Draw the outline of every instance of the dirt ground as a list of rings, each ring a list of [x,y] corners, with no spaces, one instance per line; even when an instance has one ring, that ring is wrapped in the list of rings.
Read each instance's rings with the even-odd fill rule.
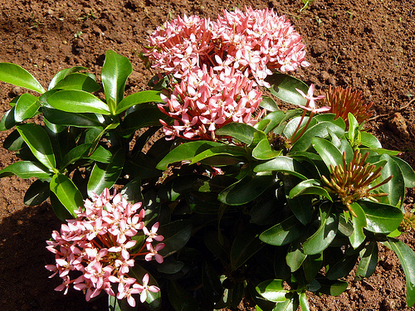
[[[222,10],[249,5],[256,9],[273,8],[281,15],[285,14],[293,23],[307,45],[307,59],[312,66],[295,72],[296,76],[323,89],[331,85],[350,86],[361,91],[366,101],[374,103],[374,115],[368,125],[369,130],[380,139],[384,147],[403,151],[402,158],[415,167],[415,90],[415,23],[414,0],[315,0],[309,8],[300,12],[303,5],[301,0],[224,0],[176,0],[166,1],[144,0],[36,0],[0,0],[0,61],[17,63],[28,70],[46,87],[55,72],[76,65],[89,67],[95,74],[100,72],[106,50],[111,49],[129,58],[133,65],[134,71],[127,85],[127,93],[146,89],[146,82],[151,75],[138,57],[148,34],[167,19],[184,14],[215,18]],[[0,310],[40,310],[44,311],[77,310],[105,310],[105,297],[86,303],[82,294],[73,290],[66,296],[53,290],[59,283],[59,279],[48,279],[49,272],[43,266],[53,261],[53,256],[45,248],[45,241],[59,224],[48,204],[35,207],[24,207],[23,196],[30,183],[16,178],[0,179]],[[311,310],[415,310],[407,308],[405,302],[405,278],[396,257],[391,251],[382,248],[378,267],[372,277],[361,281],[354,281],[351,275],[349,289],[338,297],[311,297]],[[0,115],[9,109],[8,102],[23,90],[0,82]],[[16,159],[10,153],[0,148],[0,169],[10,164]],[[411,188],[405,200],[406,207],[412,210],[415,193]],[[408,234],[403,239],[415,249],[414,235]],[[0,139],[2,144],[8,133],[1,132]]]

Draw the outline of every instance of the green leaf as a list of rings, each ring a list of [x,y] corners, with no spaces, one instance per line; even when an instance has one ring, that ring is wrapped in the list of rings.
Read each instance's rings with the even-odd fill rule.
[[[207,260],[205,260],[202,269],[202,278],[203,290],[209,301],[218,302],[222,298],[224,290],[220,280],[220,275],[216,271],[211,263]]]
[[[323,252],[320,253],[315,255],[307,255],[307,256],[302,265],[305,278],[306,278],[307,282],[311,283],[315,280],[316,276],[322,268],[324,256],[323,257]]]
[[[400,158],[395,156],[390,157],[394,160],[401,170],[404,180],[405,187],[410,188],[411,188],[415,187],[415,173],[413,168],[405,161]]]
[[[369,148],[374,149],[378,149],[382,148],[382,146],[378,139],[373,135],[367,132],[362,131],[360,134],[361,134],[361,136],[360,145]]]
[[[280,156],[264,163],[262,163],[254,167],[254,172],[266,172],[271,171],[288,173],[297,177],[304,180],[309,179],[305,176],[308,173],[304,166],[299,162],[289,157],[285,156]]]
[[[12,107],[10,110],[6,111],[6,112],[3,116],[0,122],[0,131],[5,131],[12,128],[13,127],[18,123],[14,118],[14,115],[15,107]]]
[[[26,192],[24,197],[24,201],[25,205],[31,206],[35,206],[40,204],[42,203],[49,197],[50,193],[50,189],[49,182],[47,181],[36,180],[35,182],[31,184],[31,185]]]
[[[319,282],[321,286],[319,290],[319,292],[325,293],[325,294],[333,296],[337,296],[344,292],[347,288],[348,287],[348,283],[344,281],[336,281],[325,279],[318,279],[318,283]]]
[[[132,94],[120,101],[117,107],[115,114],[119,114],[132,106],[144,103],[148,103],[152,102],[157,103],[162,102],[160,95],[161,91],[146,90],[148,91],[143,91]]]
[[[128,111],[128,114],[124,118],[121,124],[121,129],[120,134],[124,137],[128,137],[133,134],[136,130],[141,129],[145,127],[161,127],[160,118],[168,123],[170,118],[161,112],[158,107],[153,104],[141,104],[135,108],[132,112]]]
[[[262,99],[262,100],[259,105],[263,108],[267,110],[268,111],[274,112],[279,111],[279,108],[277,104],[272,98],[267,96],[263,96]]]
[[[382,181],[391,176],[393,176],[391,180],[387,183],[381,186],[380,189],[383,192],[388,194],[389,203],[394,206],[398,206],[401,207],[405,194],[405,184],[401,169],[400,168],[396,161],[395,161],[388,155],[385,154],[380,157],[381,160],[387,160],[386,165],[382,168],[381,175]]]
[[[282,111],[274,111],[274,112],[267,114],[264,118],[263,116],[262,121],[270,121],[264,129],[262,129],[265,134],[267,134],[271,131],[282,122],[286,118],[286,114]]]
[[[314,137],[313,139],[312,137],[312,144],[314,148],[321,157],[324,162],[329,169],[331,165],[334,167],[338,165],[343,163],[343,157],[341,152],[329,141],[318,137]]]
[[[0,178],[16,175],[20,178],[25,179],[31,178],[33,177],[43,179],[50,178],[51,174],[47,168],[41,164],[29,161],[20,161],[12,164],[1,170],[0,171]]]
[[[23,139],[29,147],[34,156],[44,165],[48,168],[52,170],[56,169],[56,162],[52,147],[51,142],[48,135],[44,129],[39,125],[31,123],[23,124],[15,126]]]
[[[270,301],[277,302],[281,302],[286,300],[286,294],[289,292],[283,288],[283,280],[279,279],[275,279],[271,280],[267,280],[262,282],[256,286],[256,289],[259,294],[266,299]]]
[[[366,217],[366,216],[363,210],[358,203],[355,202],[351,204],[351,208],[354,212],[356,216],[356,217],[352,216],[353,229],[354,229],[349,239],[353,248],[355,249],[357,248],[365,241],[366,237],[363,229],[367,226]]]
[[[104,87],[105,97],[110,109],[111,114],[115,115],[117,110],[117,106],[122,100],[124,96],[125,88],[126,81],[128,77],[132,72],[132,66],[130,62],[127,58],[116,53],[108,49],[106,55],[101,74],[101,79]]]
[[[356,277],[360,277],[367,278],[372,275],[376,268],[378,261],[378,248],[377,243],[376,241],[372,241],[360,252],[361,258],[358,266],[356,272]]]
[[[177,200],[180,195],[187,193],[191,191],[198,191],[200,187],[202,187],[205,181],[210,180],[207,176],[196,174],[190,175],[184,175],[176,177],[163,184],[159,191],[159,196],[162,201],[170,201],[172,202]]]
[[[340,136],[344,135],[344,129],[335,124],[331,122],[324,121],[313,126],[307,129],[301,136],[293,145],[290,152],[305,151],[311,146],[313,137],[318,137],[325,138],[329,136],[329,130],[336,135],[340,137]]]
[[[275,96],[280,99],[288,103],[305,106],[307,101],[300,93],[296,91],[296,88],[300,89],[306,94],[308,91],[308,85],[302,81],[298,79],[288,75],[279,73],[274,73],[273,75],[266,78],[266,81],[271,84],[270,92]]]
[[[290,217],[266,230],[260,234],[259,239],[265,243],[276,246],[280,246],[288,244],[296,240],[302,236],[305,231],[305,227],[299,222],[295,216],[290,216]]]
[[[88,75],[83,73],[73,73],[68,75],[58,82],[57,83],[53,88],[55,89],[70,90],[81,90],[92,93],[93,92],[98,91],[101,87],[97,82]]]
[[[77,113],[65,112],[57,109],[42,107],[42,111],[44,116],[50,122],[59,125],[66,126],[70,126],[84,128],[93,128],[103,126],[102,122],[105,121],[103,117],[99,115],[96,115],[92,113],[87,113],[83,114],[81,113]]]
[[[199,310],[199,306],[197,301],[190,293],[180,286],[177,282],[173,281],[169,281],[167,289],[168,298],[173,307],[177,311],[190,311]]]
[[[33,117],[37,112],[40,106],[39,102],[38,97],[32,95],[28,93],[25,93],[20,96],[15,106],[14,114],[14,118],[16,122],[20,122]]]
[[[45,91],[41,84],[27,71],[21,67],[15,64],[9,63],[0,63],[0,81],[8,83],[31,90],[35,91],[39,93],[44,93]]]
[[[291,272],[295,272],[296,271],[300,268],[307,256],[303,253],[301,245],[298,240],[297,243],[295,243],[291,244],[286,255],[286,260],[287,264],[290,268]]]
[[[273,311],[297,311],[299,303],[297,294],[293,296],[283,302],[278,302],[272,310]]]
[[[403,217],[402,213],[400,209],[390,205],[372,202],[370,201],[358,201],[359,205],[361,206],[363,210],[366,215],[367,224],[366,229],[372,232],[379,233],[385,233],[387,234],[397,229],[401,222]]]
[[[167,154],[157,165],[156,168],[160,170],[166,170],[169,164],[182,161],[187,161],[191,160],[198,154],[210,148],[215,147],[222,146],[222,144],[220,143],[208,141],[198,140],[200,141],[194,141],[185,143],[178,146]]]
[[[301,309],[301,311],[310,311],[309,305],[308,303],[307,294],[305,292],[301,292],[299,295],[299,301]]]
[[[75,218],[76,216],[75,211],[81,206],[83,206],[83,198],[81,193],[72,181],[66,176],[62,174],[58,173],[53,176],[50,183],[50,190],[56,197],[59,201],[71,215]]]
[[[305,254],[309,255],[313,255],[321,252],[327,248],[336,236],[338,228],[338,217],[333,210],[333,206],[330,202],[329,204],[322,204],[320,207],[320,225],[316,232],[306,240],[303,244],[303,249]]]
[[[202,152],[193,157],[190,164],[194,164],[198,162],[204,162],[210,165],[218,166],[227,165],[232,165],[236,164],[240,162],[242,158],[248,158],[248,152],[243,148],[238,146],[228,145],[222,145],[217,147],[213,147]]]
[[[272,159],[282,154],[282,150],[277,151],[272,149],[268,140],[269,139],[262,139],[256,146],[253,150],[252,153],[252,157],[259,160],[267,160]]]
[[[57,73],[55,75],[52,79],[49,85],[48,90],[49,90],[53,89],[58,82],[62,80],[67,76],[73,73],[75,73],[83,70],[87,70],[88,69],[87,67],[75,66],[71,68],[62,69]]]
[[[335,280],[340,279],[347,276],[353,268],[355,265],[358,259],[358,254],[355,254],[350,256],[346,256],[341,260],[330,267],[327,273],[326,272],[326,277],[331,280]]]
[[[215,131],[215,134],[221,136],[229,136],[238,140],[243,143],[247,144],[247,145],[251,144],[254,138],[254,135],[258,130],[251,126],[243,123],[229,123],[220,128]]]
[[[402,242],[394,239],[388,238],[387,242],[382,243],[395,252],[401,264],[405,274],[406,280],[406,296],[407,306],[412,307],[415,303],[415,254],[413,250],[407,245]]]
[[[110,113],[108,106],[102,101],[97,97],[90,93],[80,90],[61,90],[54,93],[47,98],[48,104],[54,108],[63,111],[73,113],[94,113],[98,114],[109,115]]]
[[[243,231],[241,230],[234,240],[231,247],[230,254],[231,269],[234,271],[244,264],[247,260],[257,253],[264,245],[258,238],[258,234],[253,226],[246,226]]]
[[[191,236],[192,232],[192,223],[190,220],[186,220],[180,219],[182,220],[177,220],[169,223],[160,227],[157,233],[164,237],[163,243],[165,244],[165,247],[159,251],[160,255],[167,257],[175,253],[184,247],[189,240]]]
[[[332,199],[330,195],[326,189],[321,186],[321,182],[319,180],[313,179],[309,179],[303,181],[299,183],[293,188],[290,190],[288,198],[292,199],[298,196],[305,195],[316,195],[324,197],[329,200],[332,201]]]
[[[263,193],[272,185],[275,178],[271,175],[265,175],[263,176],[247,176],[226,188],[218,195],[218,199],[222,202],[228,205],[242,205],[252,201]]]
[[[91,144],[82,144],[75,147],[68,152],[64,157],[61,164],[60,169],[62,169],[75,162],[82,158],[87,157]]]
[[[105,164],[101,163],[95,163],[90,176],[87,187],[88,194],[90,197],[93,193],[100,194],[106,188],[111,188],[115,183],[118,179],[121,173],[124,166],[125,156],[123,149],[118,149],[113,155],[109,163]]]

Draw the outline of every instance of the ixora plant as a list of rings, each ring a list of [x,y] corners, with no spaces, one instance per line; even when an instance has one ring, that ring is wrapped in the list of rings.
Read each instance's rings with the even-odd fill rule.
[[[57,72],[46,91],[30,73],[15,64],[0,63],[0,80],[35,91],[15,97],[0,123],[1,131],[15,128],[4,142],[4,147],[17,153],[22,160],[0,170],[0,177],[16,175],[22,178],[37,178],[25,195],[25,204],[36,205],[49,198],[54,211],[63,222],[60,232],[54,231],[47,247],[55,256],[55,264],[45,266],[64,281],[56,290],[67,290],[70,286],[84,291],[88,300],[104,292],[109,293],[109,310],[127,310],[145,307],[152,310],[208,310],[237,307],[243,297],[255,303],[257,310],[309,310],[306,293],[338,295],[348,288],[344,279],[358,263],[356,277],[369,277],[377,266],[378,242],[395,251],[402,265],[407,281],[407,304],[415,305],[415,253],[397,237],[412,227],[412,216],[405,213],[403,203],[406,187],[415,187],[415,173],[407,163],[398,157],[399,152],[383,149],[378,139],[364,129],[364,122],[371,114],[360,93],[337,87],[315,97],[313,88],[285,73],[307,64],[301,37],[284,17],[279,17],[271,10],[223,11],[216,21],[186,16],[167,22],[151,35],[142,56],[160,71],[150,82],[152,89],[124,97],[125,85],[133,67],[125,57],[108,50],[100,77],[103,86],[81,66]],[[276,97],[297,107],[283,112],[273,99],[262,95],[264,87]],[[110,194],[111,187],[122,188],[119,194]]]

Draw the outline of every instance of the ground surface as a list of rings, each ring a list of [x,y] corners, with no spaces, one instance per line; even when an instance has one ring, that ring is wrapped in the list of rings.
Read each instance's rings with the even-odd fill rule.
[[[145,89],[150,72],[145,69],[138,56],[147,35],[168,18],[183,14],[197,14],[214,18],[223,9],[249,5],[259,9],[274,8],[280,15],[285,14],[293,23],[307,45],[309,67],[294,74],[308,83],[314,83],[319,88],[327,88],[329,84],[353,87],[361,91],[366,101],[375,103],[374,118],[369,123],[370,131],[378,137],[386,148],[403,150],[402,158],[415,167],[415,112],[413,99],[415,95],[415,14],[412,0],[315,0],[309,9],[300,12],[302,0],[239,1],[189,0],[156,1],[152,0],[90,0],[42,0],[0,0],[0,61],[17,63],[33,73],[45,87],[57,70],[77,65],[88,67],[99,74],[107,48],[129,57],[135,70],[127,85],[128,93]],[[45,250],[45,241],[59,224],[48,205],[28,208],[23,205],[24,193],[30,183],[16,178],[0,179],[0,310],[104,310],[103,299],[86,304],[81,293],[72,291],[66,296],[52,290],[60,283],[57,279],[47,279],[49,273],[42,266],[53,261],[53,256]],[[338,297],[311,297],[311,310],[411,310],[405,307],[405,280],[397,259],[392,252],[382,249],[378,268],[371,278],[361,281],[352,281],[348,290]],[[0,83],[0,116],[8,109],[8,102],[22,90]],[[0,169],[10,164],[16,159],[0,148]],[[410,190],[405,201],[407,208],[413,208],[414,191]],[[407,235],[404,240],[414,248],[415,244],[412,235]],[[1,144],[8,133],[0,133]]]

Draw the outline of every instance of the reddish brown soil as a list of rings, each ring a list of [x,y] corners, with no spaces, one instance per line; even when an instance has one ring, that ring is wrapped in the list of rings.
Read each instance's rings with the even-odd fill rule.
[[[223,0],[179,0],[165,1],[143,0],[64,0],[0,0],[0,61],[17,63],[33,73],[45,87],[57,70],[76,65],[89,67],[95,74],[100,72],[106,50],[111,49],[128,57],[132,62],[134,70],[127,87],[128,93],[146,89],[146,81],[152,74],[144,67],[138,56],[147,35],[166,19],[184,14],[196,14],[213,18],[224,9],[247,5],[260,9],[273,7],[280,15],[285,14],[293,22],[307,44],[309,67],[295,73],[300,79],[324,89],[330,85],[351,86],[361,91],[367,101],[374,102],[375,113],[369,124],[370,131],[379,137],[385,148],[403,150],[402,158],[415,167],[415,115],[413,97],[415,93],[415,29],[413,0],[315,0],[309,9],[300,12],[302,0]],[[13,178],[0,179],[0,310],[105,310],[105,298],[86,304],[81,293],[71,290],[67,297],[53,290],[60,282],[56,279],[48,279],[48,273],[42,266],[53,261],[53,256],[45,250],[45,241],[59,225],[47,203],[37,207],[24,207],[22,198],[30,182]],[[364,281],[351,281],[349,289],[338,297],[311,297],[311,310],[411,310],[405,306],[405,279],[396,257],[392,252],[382,248],[379,265],[374,275]],[[8,109],[8,101],[23,90],[1,83],[0,102],[0,116]],[[16,160],[9,152],[0,149],[0,169]],[[413,189],[408,192],[405,202],[408,209],[413,208],[414,194]],[[405,240],[411,247],[415,246],[413,235],[406,235]],[[1,144],[8,133],[0,133]]]

